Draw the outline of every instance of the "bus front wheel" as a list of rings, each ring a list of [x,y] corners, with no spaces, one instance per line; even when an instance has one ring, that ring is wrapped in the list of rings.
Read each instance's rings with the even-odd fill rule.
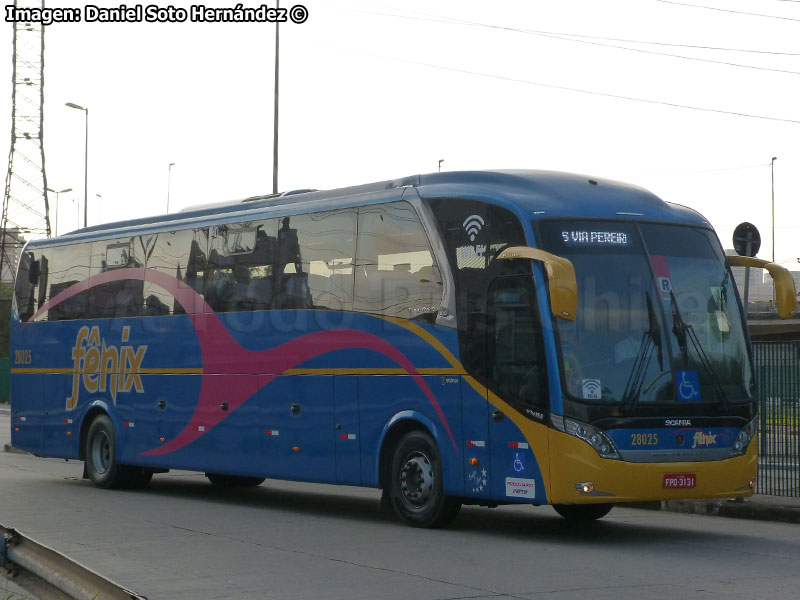
[[[611,503],[604,504],[590,504],[580,505],[554,504],[553,507],[559,515],[570,521],[574,521],[585,522],[600,519],[609,513],[613,506]]]
[[[395,448],[391,465],[390,498],[394,510],[403,521],[411,526],[431,528],[445,527],[455,519],[462,505],[457,499],[445,496],[443,486],[443,470],[440,455],[435,442],[427,432],[419,431],[412,431],[405,434],[398,442]]]

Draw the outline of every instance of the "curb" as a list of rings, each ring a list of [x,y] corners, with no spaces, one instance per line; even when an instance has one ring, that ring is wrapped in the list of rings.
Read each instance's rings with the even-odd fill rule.
[[[636,508],[663,511],[744,519],[800,524],[800,503],[790,504],[781,504],[776,496],[775,503],[767,503],[755,501],[749,499],[739,500],[674,500],[658,502],[637,503],[630,505]]]

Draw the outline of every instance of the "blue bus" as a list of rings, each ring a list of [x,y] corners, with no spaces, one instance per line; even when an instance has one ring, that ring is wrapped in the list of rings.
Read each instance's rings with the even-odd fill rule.
[[[727,258],[710,224],[694,210],[665,202],[641,188],[584,176],[532,171],[435,173],[328,191],[304,190],[188,209],[180,213],[89,227],[57,238],[32,241],[24,248],[18,269],[12,319],[12,444],[37,455],[84,460],[85,475],[101,488],[144,487],[155,474],[175,469],[201,471],[216,486],[255,486],[269,478],[382,488],[382,501],[413,527],[446,527],[464,505],[549,504],[568,519],[597,519],[621,502],[687,498],[741,497],[752,493],[756,468],[754,371],[745,320],[729,264],[766,265],[755,259]],[[776,265],[767,265],[776,278],[781,315],[789,316],[796,306],[792,279]]]

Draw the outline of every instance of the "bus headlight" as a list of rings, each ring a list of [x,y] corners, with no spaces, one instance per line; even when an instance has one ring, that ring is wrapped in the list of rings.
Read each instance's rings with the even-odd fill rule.
[[[620,457],[614,444],[610,437],[601,430],[593,426],[569,419],[564,418],[565,432],[582,440],[594,448],[597,453],[603,458],[620,460]]]
[[[740,430],[732,447],[731,453],[731,457],[741,456],[746,453],[749,444],[755,435],[757,430],[757,417]]]

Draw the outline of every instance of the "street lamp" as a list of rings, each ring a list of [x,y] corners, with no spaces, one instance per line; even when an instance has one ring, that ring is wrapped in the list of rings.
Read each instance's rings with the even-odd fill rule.
[[[57,238],[58,232],[58,212],[59,198],[60,194],[72,191],[72,188],[68,188],[58,191],[54,190],[50,188],[46,188],[47,191],[56,194],[56,204],[55,227],[55,235]]]
[[[774,190],[774,163],[777,159],[777,157],[772,157],[770,165],[771,167],[771,184],[772,200],[771,204],[772,218],[772,262],[775,263],[775,213]],[[775,305],[776,295],[775,282],[773,278],[773,306]]]
[[[273,157],[273,194],[278,194],[278,152],[279,130],[279,23],[276,19],[274,70],[274,104]],[[279,9],[279,0],[276,0],[276,8]]]
[[[177,163],[172,162],[174,163],[169,163],[168,172],[168,176],[167,199],[167,206],[166,211],[168,215],[169,212],[170,193],[171,175],[171,170],[173,166]]]
[[[772,204],[771,202],[772,210],[772,261],[774,264],[775,258],[775,220],[774,197],[774,163],[777,159],[777,157],[772,157],[770,167],[771,165],[771,172],[772,194]]]
[[[85,115],[85,187],[84,191],[85,193],[84,216],[84,227],[88,227],[88,108],[69,102],[65,106],[84,111]]]

